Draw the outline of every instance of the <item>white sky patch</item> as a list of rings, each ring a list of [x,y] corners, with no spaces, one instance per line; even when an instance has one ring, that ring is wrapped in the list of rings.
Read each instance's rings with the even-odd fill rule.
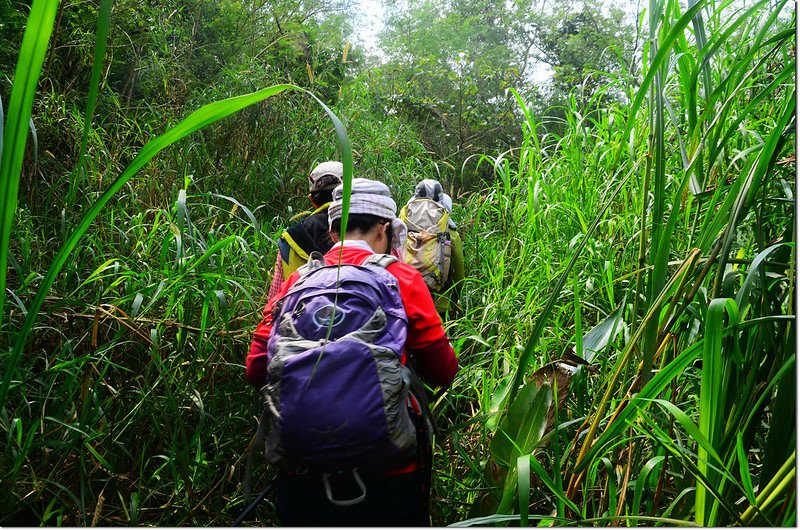
[[[549,80],[553,76],[554,72],[553,68],[549,65],[541,62],[535,62],[531,67],[527,77],[529,77],[535,84],[539,84]]]
[[[383,55],[377,43],[377,34],[383,27],[384,9],[380,0],[356,0],[356,9],[357,15],[355,23],[355,30],[356,38],[364,47],[368,54],[383,56]]]

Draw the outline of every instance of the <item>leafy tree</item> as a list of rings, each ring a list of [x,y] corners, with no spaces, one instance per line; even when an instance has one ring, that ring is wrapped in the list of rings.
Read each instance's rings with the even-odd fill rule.
[[[473,154],[507,149],[516,144],[517,128],[514,117],[516,106],[507,88],[520,88],[523,74],[511,31],[520,11],[507,9],[506,3],[499,0],[460,0],[444,4],[424,0],[410,2],[408,8],[396,4],[389,7],[385,28],[378,39],[389,59],[382,69],[383,78],[378,86],[383,93],[388,108],[414,123],[427,147],[451,167],[455,174]]]
[[[94,119],[96,135],[90,137],[89,156],[124,142],[126,149],[108,156],[112,164],[125,163],[148,138],[206,102],[286,82],[310,88],[331,106],[337,104],[343,84],[352,76],[362,53],[347,46],[352,30],[348,16],[349,0],[280,1],[244,3],[232,0],[166,0],[139,2],[120,0],[113,4],[99,100]],[[320,125],[318,114],[307,97],[289,93],[247,110],[197,135],[204,147],[179,154],[178,165],[188,173],[203,172],[226,176],[206,183],[222,194],[236,189],[230,176],[247,176],[254,184],[265,175],[274,175],[288,195],[294,193],[294,175],[303,175],[321,153],[319,141],[309,142],[300,129],[313,136]],[[33,174],[23,174],[23,189],[29,184],[33,202],[41,192],[47,194],[43,202],[53,205],[49,215],[58,218],[66,195],[60,191],[70,179],[66,175],[77,153],[92,60],[99,2],[62,1],[41,81],[43,89],[33,117],[40,142],[54,156],[40,157],[40,170],[52,184],[42,188]],[[28,10],[8,1],[8,11],[1,2],[0,53],[4,64],[13,65]],[[177,185],[183,181],[179,170],[169,172]],[[253,184],[250,190],[258,198],[261,188]],[[76,211],[67,206],[67,217]],[[241,165],[232,169],[231,160]]]
[[[443,3],[426,0],[411,0],[405,3],[395,2],[387,6],[386,24],[379,41],[388,59],[381,69],[383,77],[379,84],[389,108],[415,124],[428,148],[452,166],[456,172],[477,153],[500,153],[519,144],[517,104],[508,89],[513,88],[525,99],[534,101],[530,107],[538,114],[549,113],[562,116],[564,112],[553,108],[565,105],[567,95],[574,87],[582,86],[578,109],[593,99],[596,91],[607,83],[610,76],[625,76],[634,45],[633,31],[625,21],[626,13],[621,8],[604,6],[599,0],[585,0],[577,5],[541,0],[455,0]],[[534,67],[547,64],[555,71],[552,84],[538,84],[534,77]],[[620,97],[619,93],[609,92],[604,97]]]
[[[578,109],[583,108],[593,97],[598,90],[615,78],[628,79],[634,72],[629,72],[639,39],[636,31],[629,21],[634,8],[628,4],[625,9],[618,4],[603,3],[599,0],[582,0],[581,2],[567,3],[544,1],[530,15],[523,29],[526,42],[532,56],[553,69],[552,83],[546,102],[546,106],[563,106],[569,93],[577,87]],[[608,92],[607,97],[620,96],[622,91]]]

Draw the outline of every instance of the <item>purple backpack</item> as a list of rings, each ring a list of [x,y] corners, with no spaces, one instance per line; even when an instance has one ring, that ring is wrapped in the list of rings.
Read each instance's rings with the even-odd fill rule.
[[[384,269],[397,258],[383,254],[370,256],[362,265],[326,266],[316,251],[299,271],[301,276],[276,306],[273,329],[268,346],[268,382],[261,391],[266,400],[270,430],[267,440],[267,459],[273,463],[307,467],[324,471],[365,466],[386,468],[408,462],[416,453],[416,433],[407,405],[412,375],[400,362],[407,333],[407,318],[400,295],[397,279]]]

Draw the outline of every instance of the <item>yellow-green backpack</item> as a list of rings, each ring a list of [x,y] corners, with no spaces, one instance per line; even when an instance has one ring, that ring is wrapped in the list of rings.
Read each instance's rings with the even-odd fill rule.
[[[445,287],[448,277],[452,248],[448,230],[449,213],[445,207],[429,198],[417,198],[408,202],[402,209],[400,213],[400,218],[406,225],[408,233],[403,253],[403,260],[420,272],[429,289],[433,292],[441,291]]]

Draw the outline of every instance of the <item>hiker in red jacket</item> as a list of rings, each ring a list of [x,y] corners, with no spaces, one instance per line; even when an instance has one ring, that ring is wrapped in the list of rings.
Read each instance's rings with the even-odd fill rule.
[[[413,458],[404,465],[371,473],[366,470],[362,485],[353,484],[353,476],[345,476],[332,486],[342,491],[367,492],[364,499],[350,506],[339,506],[331,502],[330,484],[314,473],[295,469],[283,469],[279,472],[277,488],[277,507],[280,525],[417,526],[430,524],[428,512],[430,463]],[[325,263],[332,266],[341,263],[360,265],[372,254],[387,254],[404,243],[398,235],[404,225],[396,216],[396,206],[386,184],[357,177],[353,182],[346,236],[344,241],[338,241],[342,210],[342,185],[334,189],[334,199],[329,209],[331,236],[336,243],[324,256]],[[398,280],[400,295],[408,321],[407,336],[401,363],[412,361],[419,376],[431,385],[446,386],[452,382],[458,369],[458,361],[445,333],[430,294],[419,272],[398,260],[385,269]],[[246,378],[257,390],[267,384],[268,344],[273,325],[273,309],[300,276],[295,271],[266,306],[263,319],[256,329],[246,363]],[[418,437],[418,454],[430,454],[430,435]],[[338,498],[345,494],[335,493]]]

